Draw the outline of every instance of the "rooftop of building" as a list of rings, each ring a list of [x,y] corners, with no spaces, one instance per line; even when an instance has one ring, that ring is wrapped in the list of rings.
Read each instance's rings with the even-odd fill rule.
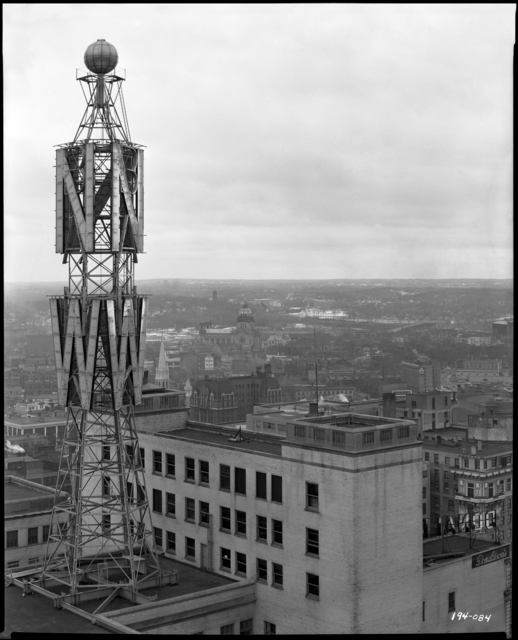
[[[454,452],[459,455],[465,455],[481,457],[491,456],[513,452],[513,441],[508,441],[497,442],[495,441],[481,441],[481,440],[465,438],[461,440],[456,440],[443,438],[440,433],[434,432],[435,437],[430,437],[431,431],[422,433],[424,437],[423,444],[423,450],[429,450],[433,449],[435,451]],[[472,446],[477,450],[472,454]]]
[[[244,439],[233,440],[230,438],[236,438],[236,431],[233,427],[197,424],[197,425],[171,431],[164,431],[156,433],[153,435],[174,439],[179,438],[201,443],[217,445],[227,448],[232,448],[254,452],[266,453],[272,455],[281,455],[281,445],[277,437],[261,434],[257,434],[253,432],[244,432],[241,437]]]
[[[36,592],[29,598],[22,598],[21,588],[11,586],[5,590],[5,629],[0,638],[10,638],[12,632],[39,633],[110,633],[106,630],[92,623],[88,620],[65,609],[59,610],[54,609],[52,600]],[[158,601],[198,592],[235,583],[235,580],[160,556],[159,560],[162,570],[177,572],[178,584],[141,590],[142,594],[148,596],[158,595]],[[122,598],[116,598],[104,608],[103,613],[125,609],[133,606],[129,601]],[[94,613],[102,600],[93,600],[81,604],[78,608],[89,613]]]
[[[15,477],[10,475],[4,477],[4,512],[5,516],[12,515],[18,515],[43,509],[51,509],[54,502],[56,492],[53,487],[47,487],[37,483],[32,482],[23,478]],[[60,495],[60,500],[66,500],[69,496],[63,492]]]
[[[492,541],[483,540],[478,538],[473,540],[473,547],[470,546],[470,540],[469,535],[463,534],[457,534],[431,540],[425,540],[423,544],[423,562],[427,563],[429,556],[440,556],[450,554],[464,553],[463,555],[448,557],[436,557],[433,565],[425,566],[424,570],[456,561],[462,558],[470,557],[501,546],[503,546]]]
[[[39,427],[47,425],[66,424],[66,416],[64,412],[59,412],[58,416],[46,416],[48,415],[26,417],[18,416],[14,416],[4,420],[4,425],[18,427],[22,426],[33,427]]]

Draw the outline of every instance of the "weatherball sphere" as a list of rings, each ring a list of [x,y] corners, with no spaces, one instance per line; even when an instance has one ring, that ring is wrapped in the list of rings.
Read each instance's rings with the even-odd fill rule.
[[[91,44],[87,49],[84,55],[84,61],[87,68],[92,72],[98,75],[103,75],[109,73],[116,67],[118,60],[118,55],[114,46],[103,39],[98,39],[95,43]]]

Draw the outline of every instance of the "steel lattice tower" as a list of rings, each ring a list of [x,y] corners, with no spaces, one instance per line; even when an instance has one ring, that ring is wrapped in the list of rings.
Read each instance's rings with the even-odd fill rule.
[[[151,519],[134,417],[134,406],[141,403],[146,331],[147,296],[137,294],[134,278],[134,266],[143,250],[144,192],[144,153],[141,146],[131,142],[122,92],[123,75],[116,67],[118,57],[115,47],[103,40],[97,40],[85,53],[86,70],[77,74],[87,102],[87,107],[73,142],[60,145],[56,152],[56,251],[69,266],[69,282],[63,296],[50,298],[50,304],[60,404],[67,407],[67,423],[63,441],[57,491],[66,490],[72,495],[68,504],[54,504],[42,582],[67,585],[75,601],[97,597],[92,591],[107,593],[106,588],[116,583],[119,594],[139,602],[138,589],[169,582],[169,576],[161,572],[152,536]],[[65,525],[58,524],[64,513],[68,517]]]

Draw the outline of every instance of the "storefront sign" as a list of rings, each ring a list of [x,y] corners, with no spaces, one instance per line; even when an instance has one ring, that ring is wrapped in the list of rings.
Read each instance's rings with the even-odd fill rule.
[[[487,551],[473,556],[472,559],[472,568],[477,568],[484,565],[503,559],[508,558],[510,550],[510,545],[505,545],[492,550]]]

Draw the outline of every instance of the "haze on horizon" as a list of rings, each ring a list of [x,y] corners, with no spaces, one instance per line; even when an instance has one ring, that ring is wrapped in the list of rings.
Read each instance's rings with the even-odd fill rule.
[[[118,5],[6,4],[4,9],[5,169],[4,277],[6,282],[65,282],[68,270],[54,250],[54,145],[72,140],[86,105],[75,77],[88,44],[103,37],[118,48],[120,67],[128,70],[124,91],[132,139],[146,146],[146,251],[136,267],[136,279],[246,279],[250,280],[327,279],[508,279],[512,277],[512,80],[515,6],[506,4],[424,5],[293,4],[289,5],[126,5],[122,22]]]

